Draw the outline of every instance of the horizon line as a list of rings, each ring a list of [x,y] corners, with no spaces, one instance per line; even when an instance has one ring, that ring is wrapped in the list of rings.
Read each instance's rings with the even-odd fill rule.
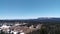
[[[35,18],[0,18],[0,20],[21,20],[32,19],[44,18],[60,18],[60,17],[39,17]]]

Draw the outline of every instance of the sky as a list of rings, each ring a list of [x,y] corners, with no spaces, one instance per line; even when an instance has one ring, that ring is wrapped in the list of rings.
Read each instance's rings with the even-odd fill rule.
[[[60,17],[60,0],[0,0],[0,19],[31,19],[41,17]]]

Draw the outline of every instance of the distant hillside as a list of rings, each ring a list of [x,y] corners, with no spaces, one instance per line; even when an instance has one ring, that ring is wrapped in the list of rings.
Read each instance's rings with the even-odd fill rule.
[[[17,20],[19,19],[15,20],[0,20],[0,23],[17,23],[15,22],[24,23],[22,22],[29,23],[60,23],[60,18],[39,18],[37,19],[28,19],[24,20],[26,19],[22,20]]]

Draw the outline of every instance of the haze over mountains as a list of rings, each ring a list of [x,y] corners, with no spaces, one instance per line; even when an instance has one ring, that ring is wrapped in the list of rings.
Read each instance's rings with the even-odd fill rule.
[[[0,20],[0,23],[13,23],[17,22],[21,23],[25,22],[26,23],[60,23],[60,18],[39,18],[35,19],[22,19],[10,20]]]

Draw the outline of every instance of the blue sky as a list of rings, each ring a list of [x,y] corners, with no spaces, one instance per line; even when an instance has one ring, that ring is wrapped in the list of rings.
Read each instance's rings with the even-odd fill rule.
[[[60,17],[60,0],[0,0],[0,19],[28,19],[32,18],[45,17]]]

